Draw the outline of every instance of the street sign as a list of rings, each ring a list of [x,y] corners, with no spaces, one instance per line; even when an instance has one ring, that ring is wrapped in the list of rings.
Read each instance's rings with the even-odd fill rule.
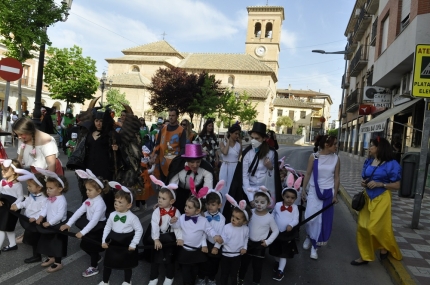
[[[0,60],[0,77],[7,81],[15,81],[21,78],[23,72],[23,68],[21,63],[17,60],[12,58],[4,58]]]
[[[412,93],[411,95],[415,97],[421,97],[430,98],[430,45],[418,44],[416,47],[415,54],[413,76]]]

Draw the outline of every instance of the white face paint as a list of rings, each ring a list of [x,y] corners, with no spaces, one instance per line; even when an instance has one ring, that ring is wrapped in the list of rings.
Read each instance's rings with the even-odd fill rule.
[[[255,210],[256,209],[258,211],[264,211],[268,206],[267,197],[259,196],[254,199]]]
[[[260,145],[263,143],[255,139],[252,139],[251,142],[251,144],[254,149],[260,147]]]

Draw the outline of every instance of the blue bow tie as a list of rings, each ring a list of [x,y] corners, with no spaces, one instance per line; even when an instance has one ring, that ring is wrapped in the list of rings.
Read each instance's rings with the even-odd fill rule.
[[[192,216],[185,216],[185,221],[187,221],[191,219],[196,225],[198,218],[198,216],[190,217]]]
[[[208,215],[210,216],[206,216],[206,217],[209,223],[210,222],[213,220],[219,222],[220,220],[220,216],[217,214],[213,216]]]
[[[31,193],[29,194],[34,200],[35,202],[36,200],[36,198],[42,195],[38,194],[40,195],[35,195]]]

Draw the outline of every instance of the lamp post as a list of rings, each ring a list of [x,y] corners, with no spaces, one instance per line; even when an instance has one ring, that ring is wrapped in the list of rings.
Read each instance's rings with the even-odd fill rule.
[[[343,85],[342,88],[341,107],[341,112],[339,120],[338,137],[337,136],[338,144],[340,143],[342,128],[342,124],[343,106],[345,89]],[[341,54],[346,55],[350,53],[349,47],[348,49],[343,51],[327,52],[323,50],[313,50],[311,51],[315,53],[326,54]],[[345,59],[344,74],[345,78],[344,78],[346,82],[347,59],[348,58],[344,57]],[[338,151],[339,153],[339,149],[338,147]]]
[[[102,78],[100,80],[100,85],[99,87],[101,91],[101,104],[103,104],[103,98],[104,90],[110,88],[110,85],[111,87],[113,81],[111,80],[108,81],[106,76],[106,72],[104,71],[102,74]],[[107,86],[107,83],[109,83],[109,86]]]
[[[35,104],[33,115],[33,121],[39,126],[41,122],[41,99],[42,95],[43,77],[44,62],[45,56],[45,51],[46,45],[44,42],[40,47],[37,77],[35,95]],[[64,0],[60,2],[63,7],[67,6],[67,10],[64,14],[64,16],[61,20],[62,22],[66,22],[70,13],[68,12],[71,8],[73,0]],[[48,27],[44,27],[45,33],[47,28]],[[55,10],[58,7],[54,7]]]

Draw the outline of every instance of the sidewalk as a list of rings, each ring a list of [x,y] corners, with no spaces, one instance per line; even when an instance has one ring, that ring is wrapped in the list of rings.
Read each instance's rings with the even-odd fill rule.
[[[399,198],[396,191],[392,193],[392,218],[395,237],[403,255],[403,259],[400,262],[390,257],[382,263],[391,276],[394,282],[398,284],[430,284],[430,201],[429,194],[428,190],[424,195],[419,223],[419,229],[411,229],[411,225],[414,203],[414,199],[410,198]],[[352,196],[362,189],[360,185],[363,161],[349,156],[349,154],[341,151],[339,155],[341,163],[341,194],[354,216],[357,217],[357,212],[351,208],[351,202]]]

